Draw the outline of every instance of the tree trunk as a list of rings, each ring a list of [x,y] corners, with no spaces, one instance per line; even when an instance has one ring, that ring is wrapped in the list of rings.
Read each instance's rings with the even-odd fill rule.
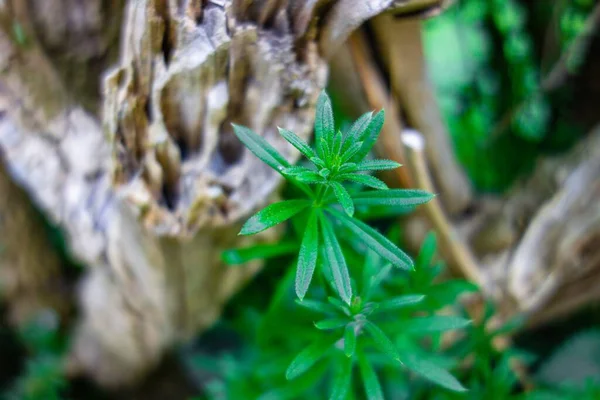
[[[396,13],[436,10],[443,1],[415,0],[406,2],[346,0],[261,0],[6,0],[0,2],[0,141],[8,171],[52,221],[64,229],[72,252],[90,269],[79,293],[82,311],[68,367],[72,373],[85,372],[107,387],[135,383],[157,364],[166,349],[213,323],[225,301],[258,269],[258,262],[230,270],[221,264],[220,253],[225,248],[275,239],[277,230],[251,239],[241,239],[236,235],[242,219],[273,196],[282,179],[243,148],[232,133],[231,122],[243,124],[257,131],[293,162],[299,155],[277,135],[277,125],[290,129],[306,139],[311,133],[316,99],[327,79],[327,58],[364,21],[389,9]]]

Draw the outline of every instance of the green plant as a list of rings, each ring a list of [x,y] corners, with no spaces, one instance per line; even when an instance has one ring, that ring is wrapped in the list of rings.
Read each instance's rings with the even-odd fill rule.
[[[25,364],[25,369],[9,390],[2,394],[2,399],[11,400],[37,400],[41,399],[54,400],[60,400],[64,391],[68,385],[68,381],[64,375],[62,357],[65,350],[65,342],[59,331],[59,320],[52,311],[43,311],[19,330],[19,336],[28,354]]]
[[[302,192],[304,198],[296,198],[271,204],[250,218],[243,226],[240,235],[255,234],[290,219],[301,236],[295,274],[288,273],[273,299],[265,316],[257,321],[257,341],[268,345],[248,356],[253,367],[240,368],[252,373],[244,381],[246,398],[291,398],[330,381],[330,399],[354,398],[351,376],[356,365],[364,384],[364,391],[369,399],[383,399],[383,392],[376,372],[378,368],[402,366],[449,390],[464,391],[463,386],[439,364],[435,358],[423,351],[415,337],[422,339],[434,332],[463,328],[470,322],[460,317],[432,315],[435,308],[422,293],[400,293],[392,287],[386,287],[387,281],[397,274],[414,274],[414,264],[411,258],[396,246],[393,241],[362,221],[372,213],[405,212],[430,200],[434,196],[421,190],[388,189],[383,182],[363,172],[395,169],[400,165],[392,161],[366,159],[383,125],[384,113],[366,113],[344,132],[334,130],[333,112],[328,96],[324,92],[319,96],[315,126],[315,149],[293,133],[280,128],[280,134],[310,161],[309,166],[293,166],[266,141],[246,127],[234,125],[235,133],[248,149]],[[282,255],[293,249],[293,245],[286,246],[254,248],[226,253],[225,258],[235,263],[261,255]],[[420,259],[431,260],[436,246],[429,241],[421,252]],[[430,275],[420,271],[411,280],[422,283],[418,288],[427,289],[424,277]],[[293,283],[297,301],[290,304],[288,295]],[[290,349],[304,348],[290,361]],[[239,386],[227,384],[229,393]],[[269,364],[256,369],[256,362]],[[362,185],[376,190],[359,190]],[[318,314],[320,319],[311,327]],[[420,311],[425,317],[415,317]],[[317,279],[318,285],[310,284]]]

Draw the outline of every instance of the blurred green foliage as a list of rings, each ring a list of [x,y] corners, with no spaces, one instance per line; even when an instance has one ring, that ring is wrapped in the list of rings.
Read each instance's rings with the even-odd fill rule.
[[[453,139],[457,156],[468,172],[476,187],[483,191],[500,191],[505,189],[520,175],[530,170],[536,157],[546,151],[563,150],[576,141],[582,133],[578,126],[557,109],[562,94],[544,92],[541,87],[540,67],[545,37],[538,35],[533,26],[541,20],[545,24],[551,24],[552,13],[536,13],[537,9],[531,3],[514,0],[460,0],[441,16],[428,20],[425,25],[425,44],[430,74],[436,89],[441,109]],[[593,1],[570,0],[544,3],[544,7],[551,10],[561,6],[567,10],[560,17],[560,53],[564,52],[583,30],[585,20],[591,9]]]

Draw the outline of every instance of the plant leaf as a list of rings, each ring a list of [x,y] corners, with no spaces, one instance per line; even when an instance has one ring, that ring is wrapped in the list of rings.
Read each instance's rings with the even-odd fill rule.
[[[329,400],[346,400],[350,387],[352,374],[353,360],[352,358],[343,357],[337,365],[337,369],[335,375],[333,383],[333,389]]]
[[[435,196],[423,190],[413,189],[388,189],[390,190],[373,191],[369,191],[358,193],[353,196],[353,199],[356,205],[381,206],[402,206],[408,209],[418,205],[426,203]]]
[[[287,200],[269,205],[248,219],[240,231],[240,235],[249,235],[258,233],[287,220],[305,209],[311,205],[311,202],[307,200]]]
[[[433,382],[452,391],[459,392],[467,391],[458,380],[447,371],[439,367],[433,363],[425,359],[418,355],[410,353],[402,354],[402,364],[408,369]]]
[[[340,300],[334,297],[328,297],[328,302],[344,313],[345,315],[350,316],[351,314],[350,310],[347,304],[346,304]]]
[[[347,357],[353,357],[356,347],[356,333],[354,324],[350,323],[352,324],[347,324],[345,329],[344,336],[344,352]]]
[[[360,116],[350,127],[345,133],[345,137],[350,143],[354,143],[357,139],[364,136],[364,133],[368,128],[372,118],[373,112],[369,111]]]
[[[332,152],[332,154],[336,155],[341,154],[341,152],[343,141],[343,137],[341,132],[337,130],[337,132],[333,137],[331,148]]]
[[[382,301],[378,303],[379,307],[375,311],[375,313],[384,312],[394,310],[418,303],[422,301],[426,297],[423,295],[404,295]]]
[[[323,357],[329,348],[333,345],[333,341],[328,338],[324,338],[315,342],[314,342],[299,353],[289,365],[286,371],[286,379],[290,380],[295,378],[303,373],[313,366],[319,359]]]
[[[358,220],[350,217],[334,209],[328,209],[328,212],[353,233],[362,240],[365,245],[396,266],[405,269],[413,269],[413,263],[409,256],[403,252],[387,238],[369,226]]]
[[[326,181],[324,177],[318,173],[310,170],[305,171],[298,173],[300,174],[295,175],[295,179],[300,182],[307,183],[322,183]]]
[[[334,121],[332,108],[330,99],[326,92],[322,90],[317,101],[315,121],[315,141],[317,144],[317,152],[322,159],[325,159],[322,145],[334,135]]]
[[[341,248],[330,223],[323,215],[321,218],[321,224],[323,233],[324,249],[326,256],[326,260],[330,265],[334,281],[333,283],[337,291],[341,298],[346,304],[350,305],[352,297],[352,289],[348,270],[345,258],[342,252]]]
[[[332,319],[327,319],[319,321],[315,323],[315,327],[320,330],[330,330],[342,327],[348,324],[348,319],[344,318],[330,318]]]
[[[362,142],[352,143],[341,155],[340,158],[341,163],[345,163],[349,160],[353,158],[361,149],[363,144]]]
[[[384,400],[383,393],[379,380],[374,369],[372,365],[367,358],[364,353],[360,352],[358,358],[359,367],[361,372],[362,378],[364,383],[367,400]]]
[[[363,135],[358,139],[363,142],[361,149],[353,158],[353,160],[363,160],[370,151],[378,138],[384,123],[385,117],[385,113],[383,109],[375,115],[370,122],[369,126],[363,133]]]
[[[244,126],[232,124],[233,129],[235,134],[242,143],[256,156],[272,168],[281,173],[286,168],[290,166],[287,160],[272,146],[262,137],[254,132],[250,129]]]
[[[354,205],[352,199],[347,191],[341,183],[335,181],[331,181],[330,184],[333,188],[336,197],[339,202],[342,206],[344,210],[349,216],[353,216],[354,212]]]
[[[308,290],[316,265],[318,256],[319,236],[318,219],[319,221],[319,212],[313,211],[310,216],[304,233],[299,253],[295,285],[295,290],[298,297],[302,300]]]
[[[301,138],[291,131],[278,127],[279,132],[284,138],[287,141],[291,144],[298,150],[306,157],[309,158],[316,157],[316,154],[312,148]]]
[[[470,320],[464,318],[453,316],[445,316],[433,315],[435,316],[420,317],[416,317],[406,321],[401,324],[405,332],[417,333],[432,332],[436,332],[459,329],[463,328],[472,323]]]
[[[292,166],[288,168],[286,168],[281,172],[285,175],[293,177],[306,172],[315,172],[315,171],[305,167],[301,166]]]
[[[388,189],[387,185],[382,181],[372,176],[363,174],[347,173],[349,174],[341,174],[336,177],[337,180],[342,181],[348,180],[351,181],[356,182],[369,187],[382,190]]]
[[[288,242],[281,242],[273,244],[260,244],[243,248],[225,250],[222,254],[222,260],[229,265],[239,265],[255,259],[267,259],[294,253],[298,251],[298,247],[296,243],[287,241]]]
[[[301,306],[306,308],[312,311],[328,314],[328,313],[335,314],[339,313],[339,310],[330,304],[324,302],[313,300],[308,300],[306,299],[302,300],[296,299],[296,303]]]
[[[434,232],[430,231],[424,239],[419,252],[417,259],[417,265],[421,268],[427,268],[431,266],[433,261],[434,256],[436,251],[437,245],[436,237]]]
[[[378,171],[396,169],[402,165],[392,160],[374,159],[376,160],[364,160],[360,162],[356,165],[356,171]]]
[[[385,333],[378,326],[372,322],[367,320],[364,326],[365,331],[369,334],[374,341],[377,347],[384,353],[389,357],[396,361],[400,362],[400,357],[398,351],[395,346]]]

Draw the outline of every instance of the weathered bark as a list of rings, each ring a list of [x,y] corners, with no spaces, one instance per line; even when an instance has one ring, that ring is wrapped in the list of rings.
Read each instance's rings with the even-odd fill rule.
[[[221,250],[253,241],[272,240],[276,231],[243,241],[236,236],[241,220],[268,200],[282,179],[243,148],[232,133],[230,122],[245,124],[261,134],[293,162],[299,155],[275,133],[277,125],[287,128],[306,138],[311,132],[316,98],[327,77],[326,55],[365,20],[391,7],[415,11],[388,0],[367,4],[361,1],[220,1],[130,0],[124,13],[119,1],[90,0],[83,2],[55,0],[46,2],[0,2],[0,100],[8,111],[0,117],[0,141],[11,176],[31,193],[34,200],[65,231],[74,255],[91,267],[80,293],[83,312],[68,365],[71,372],[84,371],[106,386],[135,383],[158,362],[166,349],[213,322],[225,300],[259,267],[256,263],[237,269],[225,268],[220,261]],[[120,14],[125,16],[121,37],[120,62],[103,80],[102,116],[94,110],[97,73],[110,60]],[[64,21],[56,23],[58,9],[65,10]],[[419,9],[433,7],[440,2],[425,1]]]
[[[596,128],[579,144],[565,155],[545,158],[539,162],[533,175],[515,186],[498,207],[492,207],[475,221],[467,225],[463,231],[478,252],[482,270],[497,294],[513,300],[517,311],[532,314],[532,319],[538,321],[557,316],[560,311],[572,310],[574,306],[583,304],[599,297],[600,293],[589,283],[596,282],[600,272],[600,210],[598,202],[600,191],[600,128]],[[485,245],[494,242],[495,246]]]

